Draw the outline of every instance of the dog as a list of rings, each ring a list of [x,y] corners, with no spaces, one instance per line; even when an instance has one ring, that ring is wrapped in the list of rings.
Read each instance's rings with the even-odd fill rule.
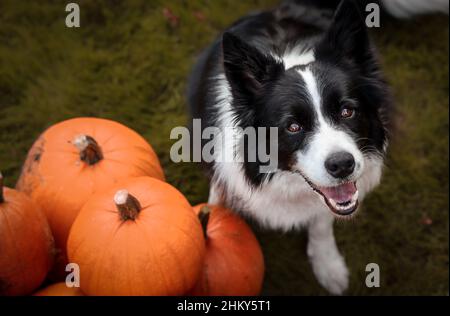
[[[349,271],[336,245],[333,230],[334,218],[349,218],[355,214],[365,196],[379,184],[390,136],[393,104],[389,87],[382,73],[375,48],[369,36],[360,4],[352,0],[334,1],[313,1],[302,0],[286,2],[272,10],[250,14],[236,22],[202,53],[189,78],[188,101],[192,118],[201,120],[203,127],[236,128],[233,134],[228,133],[214,150],[214,156],[218,157],[228,148],[235,148],[245,137],[239,128],[277,127],[277,169],[262,174],[260,167],[265,163],[258,160],[251,162],[245,154],[241,161],[226,162],[215,160],[205,163],[210,180],[209,203],[222,204],[255,220],[265,227],[285,231],[304,228],[308,231],[307,253],[318,282],[332,294],[341,295],[348,288]],[[307,2],[326,2],[333,5],[308,5]]]

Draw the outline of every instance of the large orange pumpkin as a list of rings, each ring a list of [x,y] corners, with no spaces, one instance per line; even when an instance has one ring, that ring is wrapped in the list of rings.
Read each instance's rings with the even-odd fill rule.
[[[96,195],[88,201],[73,224],[68,241],[68,254],[70,261],[79,265],[80,271],[80,283],[82,291],[88,295],[182,295],[193,287],[199,275],[203,260],[205,243],[201,226],[189,203],[181,193],[165,182],[149,177],[140,177],[126,180],[116,185],[103,193]]]
[[[53,239],[46,218],[37,205],[25,194],[9,188],[3,187],[3,178],[0,173],[0,296],[5,295],[24,295],[29,294],[41,284],[51,267],[53,260]]]
[[[202,223],[206,237],[206,251],[204,265],[201,276],[190,294],[201,296],[252,296],[259,295],[261,291],[264,275],[264,259],[261,249],[257,240],[250,228],[240,217],[224,207],[202,204],[193,208]]]
[[[55,268],[54,279],[61,279],[65,275],[66,255],[66,242],[70,228],[79,211],[85,203],[94,193],[105,189],[121,179],[136,176],[151,176],[160,179],[164,179],[164,175],[157,157],[151,146],[140,136],[135,132],[119,123],[108,120],[95,118],[77,118],[62,122],[51,127],[41,135],[30,150],[17,185],[17,189],[30,195],[41,207],[47,217],[54,236],[58,253]]]
[[[40,290],[33,294],[33,296],[84,296],[80,288],[76,287],[66,287],[68,286],[64,282],[60,282],[48,286]]]

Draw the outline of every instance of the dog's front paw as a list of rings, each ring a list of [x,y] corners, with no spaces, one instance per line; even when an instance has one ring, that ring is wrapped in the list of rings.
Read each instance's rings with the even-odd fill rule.
[[[333,295],[342,295],[348,287],[349,281],[349,272],[342,256],[338,253],[331,256],[319,255],[314,255],[310,256],[313,271],[319,283]]]

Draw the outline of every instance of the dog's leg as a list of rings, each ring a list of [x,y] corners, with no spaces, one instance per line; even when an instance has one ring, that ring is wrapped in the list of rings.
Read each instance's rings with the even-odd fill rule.
[[[312,265],[313,271],[319,283],[331,293],[335,295],[342,295],[348,286],[349,273],[344,260],[337,248],[333,232],[333,225],[334,219],[331,214],[323,214],[312,219],[308,226],[308,245],[307,250],[308,256]]]

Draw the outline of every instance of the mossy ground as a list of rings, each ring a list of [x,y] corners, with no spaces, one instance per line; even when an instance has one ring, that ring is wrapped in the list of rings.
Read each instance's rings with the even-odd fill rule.
[[[97,116],[122,122],[141,133],[155,148],[165,169],[168,181],[182,191],[193,204],[207,200],[208,184],[199,167],[194,164],[174,164],[169,159],[170,140],[169,134],[172,127],[185,124],[187,119],[184,95],[187,75],[198,53],[226,26],[249,11],[274,5],[275,0],[231,1],[218,0],[178,1],[79,1],[81,9],[81,29],[65,28],[65,3],[61,1],[11,1],[0,2],[0,167],[7,179],[7,184],[14,185],[28,149],[39,134],[53,123],[76,116]],[[336,223],[337,241],[351,269],[350,295],[399,294],[448,294],[448,236],[449,228],[448,209],[448,135],[448,17],[432,16],[408,21],[382,20],[382,28],[373,31],[382,57],[383,67],[396,97],[398,131],[392,141],[383,184],[366,200],[362,211],[354,221]],[[255,227],[264,249],[267,267],[264,294],[326,294],[315,281],[305,255],[305,237],[303,233],[264,232]],[[381,266],[381,289],[370,289],[365,286],[365,265],[374,261]],[[169,8],[180,20],[172,26],[163,13],[163,8]]]

